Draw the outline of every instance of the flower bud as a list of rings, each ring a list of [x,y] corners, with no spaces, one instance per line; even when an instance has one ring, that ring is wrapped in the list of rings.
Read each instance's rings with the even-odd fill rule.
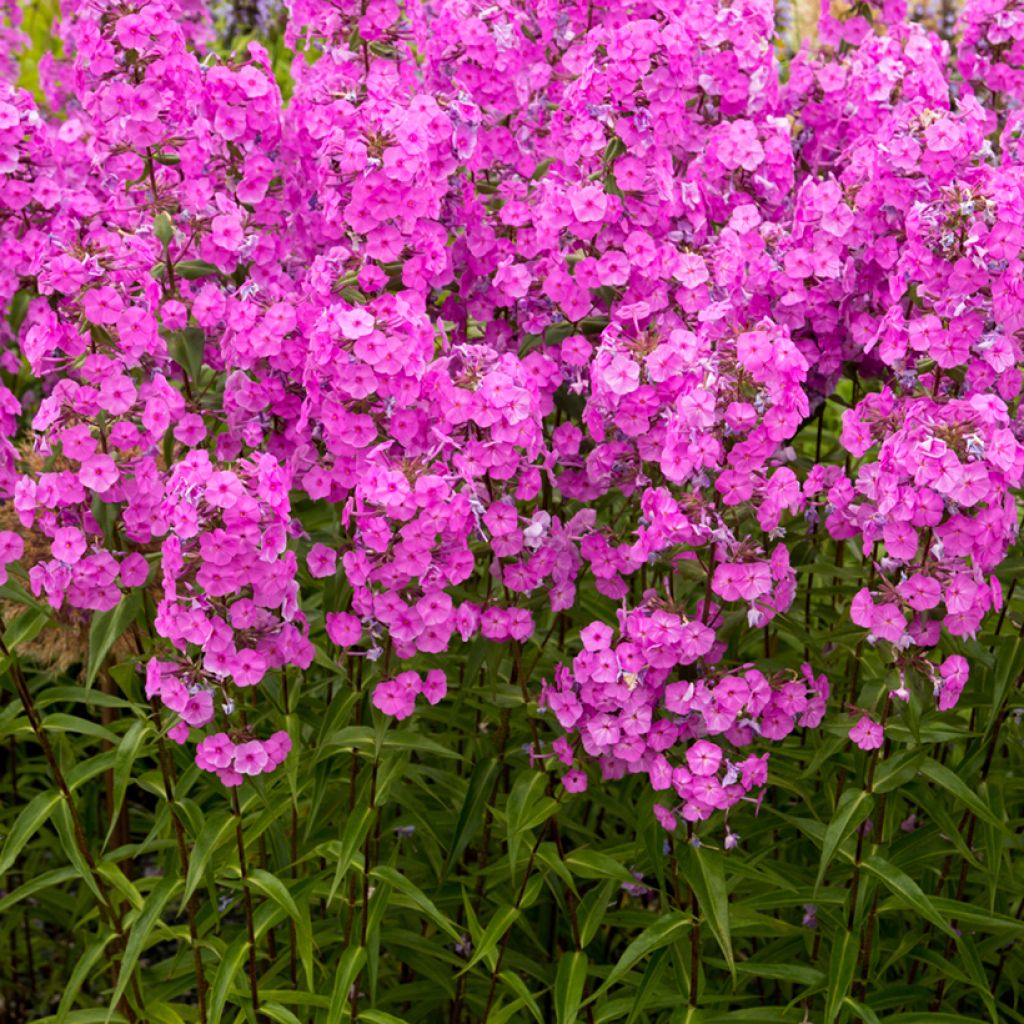
[[[154,219],[154,234],[165,247],[169,244],[173,236],[174,230],[173,224],[170,217],[165,211],[161,211]]]

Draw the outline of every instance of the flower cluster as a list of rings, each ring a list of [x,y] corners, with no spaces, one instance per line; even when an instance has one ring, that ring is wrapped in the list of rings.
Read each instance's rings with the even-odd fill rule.
[[[794,55],[782,76],[768,0],[511,1],[482,9],[453,0],[404,7],[391,0],[292,0],[284,42],[298,51],[286,102],[262,46],[218,57],[206,12],[190,2],[71,0],[59,28],[66,57],[40,65],[44,105],[11,84],[13,34],[0,64],[0,300],[11,312],[0,341],[0,492],[49,548],[26,569],[31,589],[58,613],[100,614],[135,596],[145,617],[146,691],[176,715],[170,734],[229,786],[278,765],[291,746],[284,732],[259,740],[241,709],[259,683],[325,660],[383,662],[372,703],[397,719],[447,695],[445,672],[398,665],[475,639],[543,650],[555,622],[574,627],[538,700],[576,740],[555,742],[567,789],[583,788],[592,761],[606,777],[646,774],[667,827],[726,809],[766,782],[766,743],[823,722],[830,684],[800,656],[789,670],[752,663],[730,644],[738,631],[768,632],[795,604],[795,542],[828,538],[863,555],[864,576],[846,611],[866,643],[888,645],[903,700],[908,676],[932,684],[939,709],[954,706],[968,674],[957,648],[1004,599],[994,574],[1017,535],[1016,493],[1024,473],[1024,426],[1018,417],[1024,320],[1024,130],[1017,0],[971,0],[964,11],[957,88],[950,47],[891,3],[821,20],[823,48]],[[859,709],[849,738],[869,750],[884,740],[874,709]],[[822,450],[821,428],[839,398],[844,406],[836,450]],[[819,424],[816,459],[799,456],[797,436]],[[23,557],[16,533],[0,537],[3,566]]]
[[[583,648],[568,669],[559,669],[553,685],[544,687],[543,702],[565,729],[579,731],[585,755],[600,759],[604,778],[617,778],[626,773],[645,773],[655,791],[673,791],[679,800],[678,807],[656,806],[661,821],[672,828],[677,811],[688,822],[707,818],[717,809],[727,809],[766,780],[767,754],[750,753],[742,760],[725,752],[749,747],[755,739],[781,740],[797,727],[816,728],[824,716],[830,688],[825,675],[815,677],[806,663],[799,674],[787,671],[768,675],[751,665],[705,668],[705,674],[687,671],[689,678],[675,679],[675,666],[709,665],[719,660],[714,630],[703,621],[690,621],[666,607],[658,607],[653,594],[648,606],[620,615],[618,642],[611,627],[596,621],[582,631]],[[675,764],[665,755],[683,749],[686,755]],[[572,750],[562,746],[563,759],[572,764]]]

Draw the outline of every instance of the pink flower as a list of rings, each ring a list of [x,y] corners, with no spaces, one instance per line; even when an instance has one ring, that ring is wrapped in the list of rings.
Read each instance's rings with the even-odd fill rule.
[[[104,454],[96,454],[84,460],[78,473],[78,478],[84,486],[99,494],[106,493],[117,482],[119,475],[117,466],[113,458]]]
[[[13,531],[3,530],[0,534],[0,566],[5,566],[22,558],[24,551],[24,542],[21,536]]]
[[[234,506],[243,493],[243,488],[235,473],[228,471],[219,471],[212,474],[207,482],[205,490],[205,497],[207,502],[214,507],[227,509]]]
[[[672,769],[670,764],[663,754],[658,754],[652,760],[648,770],[649,783],[654,791],[661,791],[669,789],[672,784]]]
[[[511,608],[506,610],[505,620],[508,636],[517,641],[522,642],[526,641],[534,632],[533,618],[529,610],[521,608]]]
[[[268,763],[268,756],[263,743],[257,740],[253,740],[235,746],[233,767],[240,774],[249,776],[260,774]]]
[[[269,771],[281,764],[292,750],[292,740],[286,731],[281,730],[274,733],[263,743],[268,759],[264,771]]]
[[[214,217],[211,223],[213,241],[219,247],[231,252],[236,252],[241,246],[244,240],[244,234],[239,216],[232,214],[221,214]]]
[[[592,185],[583,187],[570,192],[569,200],[572,211],[577,220],[583,223],[588,223],[603,220],[607,207],[607,198],[602,189]]]
[[[315,578],[326,578],[334,575],[336,571],[337,559],[337,552],[333,549],[319,543],[313,545],[307,557],[307,564],[310,574]]]
[[[372,699],[374,706],[384,713],[400,720],[410,716],[414,710],[416,694],[423,688],[420,678],[416,672],[402,672],[394,679],[379,683],[375,688]]]
[[[175,423],[173,430],[173,436],[183,444],[191,446],[197,445],[205,438],[207,433],[205,425],[201,417],[195,414],[187,414]]]
[[[748,171],[755,171],[765,158],[764,150],[759,140],[755,125],[750,120],[737,120],[723,125],[721,130],[724,135],[719,151],[719,158],[725,167],[732,169],[741,168]]]
[[[447,692],[447,681],[444,671],[437,669],[427,671],[425,678],[420,686],[420,691],[431,705],[435,705],[444,698]]]
[[[231,661],[231,675],[236,685],[244,687],[256,685],[262,680],[266,672],[267,664],[265,657],[256,650],[248,649],[242,649]]]
[[[195,759],[198,766],[207,771],[215,771],[227,768],[232,764],[235,754],[235,746],[226,733],[217,733],[206,737],[197,744]]]
[[[880,637],[894,643],[899,642],[906,630],[906,620],[898,605],[891,603],[874,606],[871,622],[871,632]]]
[[[613,636],[612,628],[601,622],[594,622],[580,631],[580,637],[585,650],[593,652],[605,650],[610,647]]]
[[[453,615],[453,604],[450,596],[442,591],[436,591],[426,595],[417,602],[416,610],[425,626],[440,625],[449,622]]]
[[[686,752],[686,760],[692,774],[701,777],[714,775],[718,771],[722,758],[722,750],[716,745],[707,741],[701,740],[693,744]]]
[[[709,274],[707,268],[702,258],[698,254],[689,253],[680,256],[672,275],[686,288],[695,288],[709,280]]]
[[[504,609],[493,607],[486,610],[481,617],[480,627],[483,636],[490,640],[501,641],[506,640],[509,635],[507,614]]]
[[[189,735],[189,726],[187,722],[182,721],[175,724],[168,729],[167,735],[171,740],[180,745],[184,745],[188,741]]]
[[[51,547],[54,557],[68,565],[74,565],[80,560],[86,549],[86,540],[81,531],[72,527],[68,527],[55,530]]]
[[[616,354],[604,373],[604,380],[611,391],[618,395],[626,395],[635,391],[638,385],[640,374],[640,368],[636,361],[623,354]]]
[[[882,746],[884,735],[883,727],[866,715],[862,715],[849,731],[849,739],[863,750],[873,750]]]
[[[937,607],[942,598],[942,588],[937,580],[919,573],[915,573],[899,584],[897,588],[900,594],[912,608],[919,611],[927,610]]]
[[[712,588],[714,592],[726,600],[744,600],[751,601],[768,593],[772,587],[771,570],[768,564],[761,562],[736,564],[724,563],[717,566],[713,577]]]
[[[938,707],[940,711],[949,710],[956,706],[969,676],[969,666],[967,661],[962,655],[950,655],[939,667],[940,680],[936,687],[938,700]]]
[[[200,691],[190,696],[180,713],[183,720],[193,727],[200,728],[212,720],[214,714],[212,694],[208,691]]]
[[[362,625],[357,617],[347,613],[327,613],[325,617],[326,630],[331,641],[340,647],[349,647],[358,643],[362,635]]]
[[[655,802],[653,809],[656,818],[663,828],[671,832],[677,827],[677,820],[672,811]]]
[[[120,576],[123,587],[129,588],[144,585],[149,577],[150,567],[145,557],[136,551],[125,557],[120,566]]]
[[[86,291],[82,301],[84,314],[92,323],[100,325],[107,325],[116,323],[123,309],[123,303],[120,296],[114,288],[105,285]]]

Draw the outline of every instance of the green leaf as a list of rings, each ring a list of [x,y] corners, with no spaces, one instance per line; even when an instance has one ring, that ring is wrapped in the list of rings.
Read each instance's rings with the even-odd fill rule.
[[[328,1024],[335,1024],[343,1019],[349,999],[349,994],[352,986],[366,962],[366,949],[361,946],[349,946],[342,954],[338,962],[333,968],[335,975],[327,1018]]]
[[[336,860],[336,869],[328,897],[328,903],[332,902],[337,891],[351,867],[352,860],[361,848],[374,818],[374,811],[366,804],[359,804],[347,818]]]
[[[519,916],[519,910],[513,906],[505,905],[497,910],[488,925],[478,940],[474,935],[474,948],[473,953],[462,973],[469,970],[482,960],[488,957],[488,964],[493,971],[494,963],[491,959],[492,954],[496,961],[496,951],[499,944],[508,930]]]
[[[527,830],[537,824],[537,816],[534,812],[536,803],[543,802],[547,779],[547,774],[528,768],[518,776],[509,795],[505,808],[507,828],[507,839],[509,868],[514,880],[519,848],[523,835]],[[539,820],[546,820],[554,809],[546,807]],[[548,799],[547,804],[555,803]]]
[[[209,990],[208,1018],[211,1022],[223,1020],[223,1012],[232,988],[239,975],[244,974],[243,967],[248,951],[248,940],[246,934],[239,934],[225,951]]]
[[[931,902],[936,911],[945,915],[948,920],[954,920],[960,925],[980,931],[996,934],[1005,931],[1024,936],[1024,921],[1019,918],[988,911],[986,908],[977,906],[961,901],[939,897],[931,897]]]
[[[536,181],[543,179],[553,161],[549,158],[542,161],[535,168],[531,175],[531,180]]]
[[[633,1024],[640,1019],[641,1014],[654,998],[657,988],[669,962],[669,951],[666,947],[653,954],[649,961],[643,977],[636,991],[633,1006],[626,1024]]]
[[[174,271],[177,276],[186,280],[194,280],[216,275],[220,273],[219,269],[213,264],[203,260],[196,259],[178,262],[174,266]]]
[[[857,1017],[866,1024],[881,1024],[881,1020],[870,1007],[847,996],[843,1001],[845,1006],[848,1006]]]
[[[573,877],[562,860],[555,842],[541,842],[537,850],[537,861],[550,869],[563,883],[565,888],[569,890],[578,898],[578,891]]]
[[[171,334],[168,349],[174,359],[186,372],[191,381],[198,381],[202,370],[206,344],[206,332],[200,328],[190,327],[180,331],[176,331]]]
[[[249,869],[248,878],[250,885],[256,890],[279,905],[286,914],[295,922],[298,927],[302,919],[298,906],[285,884],[278,878],[266,870],[255,867]]]
[[[90,626],[89,639],[89,649],[86,672],[84,681],[86,686],[91,686],[111,648],[126,630],[137,614],[141,606],[141,592],[136,588],[127,593],[115,607],[107,611],[95,613]]]
[[[371,876],[388,883],[396,890],[404,894],[440,929],[457,943],[461,938],[461,933],[456,927],[416,885],[398,871],[390,866],[378,865],[372,869]]]
[[[208,865],[215,852],[233,834],[234,822],[232,815],[226,811],[213,812],[207,819],[191,852],[185,890],[183,896],[183,902],[187,903],[204,877]]]
[[[153,232],[155,236],[164,246],[166,252],[166,247],[173,237],[174,231],[174,226],[172,220],[166,211],[161,211],[154,217]]]
[[[932,758],[927,758],[923,763],[920,770],[922,775],[945,790],[972,811],[975,816],[987,822],[1004,833],[1008,833],[1005,823],[996,817],[991,810],[969,786],[953,771]]]
[[[554,989],[554,1004],[558,1024],[575,1024],[582,1001],[589,960],[584,952],[563,953],[558,965]]]
[[[537,1024],[546,1024],[543,1013],[534,996],[530,991],[525,982],[519,975],[511,971],[505,970],[500,973],[498,977],[501,984],[513,991],[518,997],[518,1001],[527,1007]]]
[[[44,729],[48,732],[65,732],[88,736],[115,745],[118,741],[117,735],[102,725],[89,719],[65,713],[55,712],[44,717],[42,721]]]
[[[756,960],[737,963],[737,974],[766,979],[784,981],[806,987],[814,987],[824,983],[825,975],[821,970],[800,963],[770,963]]]
[[[974,989],[986,1007],[992,1024],[1002,1024],[1003,1019],[1000,1014],[992,995],[990,988],[990,980],[986,972],[979,949],[971,936],[965,935],[957,941],[959,960],[970,980]]]
[[[602,994],[625,975],[640,961],[664,946],[668,945],[692,923],[691,916],[675,909],[662,915],[629,944],[621,957],[609,973],[598,991],[591,996],[589,1002]]]
[[[872,796],[865,791],[848,789],[841,796],[834,816],[825,832],[815,890],[820,887],[826,872],[839,847],[870,814],[874,803]]]
[[[249,871],[249,882],[252,887],[282,908],[295,923],[295,938],[302,964],[302,969],[305,974],[307,987],[313,988],[313,943],[312,924],[309,919],[309,907],[304,899],[300,905],[291,894],[283,881],[274,875],[260,867],[251,867]]]
[[[133,721],[124,735],[120,740],[116,749],[113,777],[113,792],[114,802],[109,829],[104,844],[108,844],[115,829],[131,776],[131,770],[148,733],[147,723],[140,719]]]
[[[36,835],[43,824],[50,816],[62,798],[61,793],[54,791],[46,791],[36,795],[22,810],[11,831],[6,838],[0,858],[0,877],[9,870],[22,850],[31,838]]]
[[[113,995],[110,1000],[111,1007],[115,1007],[126,990],[139,958],[165,907],[182,883],[179,877],[163,877],[145,899],[143,909],[131,924]]]
[[[955,933],[944,915],[940,913],[931,900],[907,874],[880,856],[872,855],[862,860],[862,867],[875,876],[888,888],[900,898],[905,904],[950,937],[955,937]]]
[[[586,879],[609,879],[628,884],[636,884],[636,879],[626,867],[613,857],[588,848],[571,850],[566,856],[563,861],[575,877]]]
[[[487,802],[490,797],[498,770],[498,761],[494,758],[483,758],[476,765],[470,778],[466,793],[459,815],[443,873],[449,874],[481,826],[483,821]]]
[[[62,990],[60,1002],[54,1019],[59,1024],[67,1020],[71,1008],[87,978],[93,974],[107,947],[113,938],[113,934],[107,934],[105,937],[89,946],[77,962]]]
[[[969,1018],[960,1014],[934,1013],[930,1012],[910,1012],[886,1016],[883,1020],[883,1024],[963,1024],[967,1022],[977,1020],[977,1018]]]
[[[808,1019],[802,1010],[764,1006],[719,1013],[690,1009],[685,1012],[685,1016],[673,1017],[673,1024],[722,1024],[807,1024]]]
[[[16,337],[27,313],[33,294],[33,290],[28,288],[21,288],[12,297],[10,303],[10,310],[8,316],[8,321]]]
[[[62,867],[44,873],[33,878],[13,891],[6,894],[0,901],[0,916],[20,901],[52,887],[60,885],[76,877],[78,872],[72,867]]]
[[[879,794],[891,791],[900,787],[911,781],[918,773],[926,755],[922,750],[916,749],[902,752],[887,758],[880,762],[877,770],[873,787],[873,793]]]
[[[824,1024],[833,1024],[841,1012],[844,1000],[848,995],[855,973],[859,948],[859,936],[855,936],[848,931],[842,930],[838,934],[832,946],[828,972],[825,1008],[823,1020]]]
[[[113,1013],[103,1008],[86,1009],[70,1012],[63,1020],[62,1024],[127,1024],[127,1018],[119,1013]],[[55,1015],[41,1018],[37,1018],[32,1024],[58,1024],[58,1019]]]
[[[0,598],[13,604],[40,612],[48,615],[46,606],[42,604],[27,590],[13,578],[9,578],[6,583],[0,585]],[[13,569],[14,565],[9,565],[9,572]],[[0,660],[0,665],[6,663]]]
[[[11,654],[16,654],[19,647],[31,642],[46,626],[50,621],[50,616],[45,610],[30,608],[13,619],[4,631],[3,642]]]
[[[719,853],[706,849],[687,846],[688,854],[685,861],[694,869],[687,873],[687,879],[698,897],[701,914],[709,925],[722,951],[731,974],[735,977],[735,963],[732,948],[729,915],[728,892],[726,887],[724,857]]]
[[[583,949],[593,940],[607,913],[615,892],[618,887],[614,881],[609,880],[589,891],[581,902],[578,912],[578,918],[580,926],[580,944]]]
[[[88,887],[98,903],[106,902],[100,889],[95,875],[79,848],[75,833],[71,811],[66,800],[60,799],[53,810],[53,822],[65,857],[76,869],[79,877]]]
[[[278,1003],[274,1002],[261,1002],[260,1009],[263,1014],[279,1024],[302,1024],[302,1021],[293,1013],[285,1007]]]

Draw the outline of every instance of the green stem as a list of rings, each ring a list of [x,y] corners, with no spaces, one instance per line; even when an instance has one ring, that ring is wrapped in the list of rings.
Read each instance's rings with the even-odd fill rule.
[[[190,855],[183,826],[175,808],[173,762],[163,734],[159,703],[155,696],[150,700],[151,714],[157,737],[158,760],[160,764],[166,800],[178,850],[180,873],[185,881],[189,877]],[[207,1019],[206,998],[207,986],[202,961],[197,922],[198,912],[198,896],[194,892],[189,898],[186,906],[191,950],[196,981],[199,1019],[201,1024],[206,1024]]]
[[[49,740],[19,663],[1,638],[0,651],[10,662],[9,671],[34,734],[43,752],[53,778],[67,806],[71,819],[75,844],[87,867],[100,898],[99,910],[115,933],[115,947],[122,956],[126,942],[126,935],[120,910],[112,899],[86,840],[80,817],[71,792]],[[139,986],[137,973],[133,971],[131,981],[132,992],[140,1009],[145,1008]],[[122,997],[121,1008],[131,1024],[136,1024],[138,1018],[130,1001]],[[5,630],[4,624],[0,619],[0,638]]]

